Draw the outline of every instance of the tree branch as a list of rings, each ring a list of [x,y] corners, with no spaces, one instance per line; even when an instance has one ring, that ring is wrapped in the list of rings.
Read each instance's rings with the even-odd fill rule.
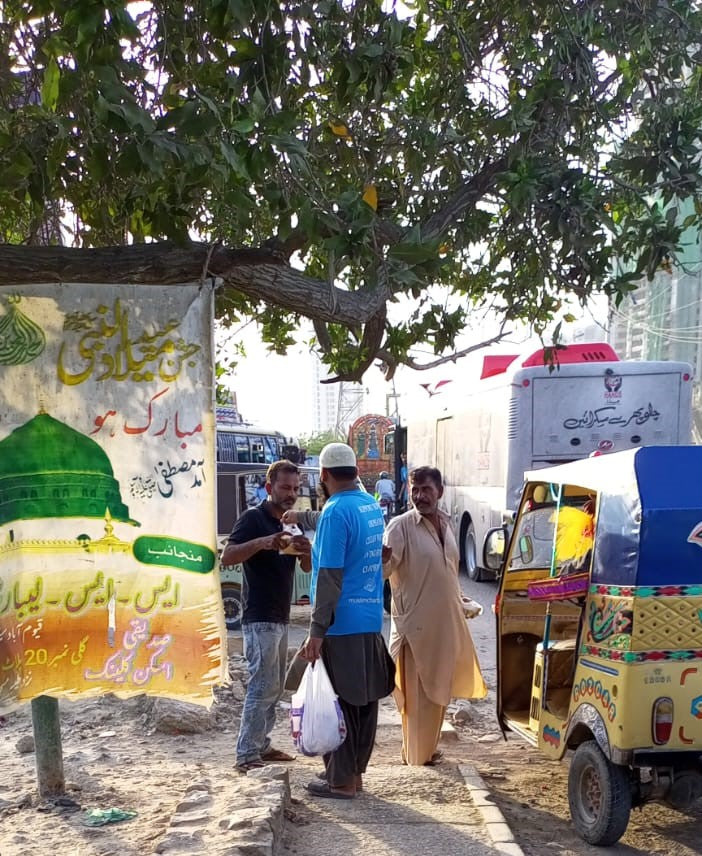
[[[507,167],[507,159],[503,157],[493,162],[487,162],[482,169],[463,185],[456,190],[443,208],[432,215],[426,222],[421,230],[422,239],[427,241],[437,239],[442,235],[445,230],[455,222],[466,209],[472,206],[485,195],[492,185],[495,176]]]
[[[194,242],[181,248],[166,242],[101,248],[79,249],[64,247],[21,247],[13,245],[0,245],[0,285],[19,285],[38,282],[129,283],[149,285],[174,285],[200,281],[204,275],[219,278],[224,289],[233,288],[252,300],[273,304],[305,317],[350,326],[365,324],[383,311],[388,295],[382,287],[370,287],[351,292],[312,278],[284,263],[277,252],[266,249],[231,249]]]
[[[321,380],[324,384],[342,381],[355,382],[360,382],[365,372],[375,359],[382,342],[385,333],[386,309],[384,305],[382,310],[365,324],[361,341],[359,345],[360,361],[353,371],[344,373],[332,378]]]
[[[496,343],[511,335],[512,331],[505,331],[501,329],[500,333],[491,338],[448,355],[444,356],[425,364],[421,364],[409,357],[400,360],[388,351],[379,348],[375,357],[386,365],[385,376],[386,380],[390,380],[400,364],[419,371],[431,369],[449,362],[454,362],[470,353]]]

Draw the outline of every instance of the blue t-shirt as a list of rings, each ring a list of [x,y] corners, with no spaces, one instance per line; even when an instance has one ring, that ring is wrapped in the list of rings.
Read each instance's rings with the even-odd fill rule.
[[[382,547],[384,524],[382,509],[369,494],[358,490],[336,493],[326,502],[318,522],[312,552],[313,567],[309,598],[314,602],[320,567],[343,568],[343,583],[333,622],[327,631],[327,635],[344,635],[382,631],[383,609]]]

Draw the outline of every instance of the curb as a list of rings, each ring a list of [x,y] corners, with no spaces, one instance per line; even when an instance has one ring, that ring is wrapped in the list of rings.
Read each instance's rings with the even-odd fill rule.
[[[524,856],[523,851],[514,838],[513,834],[502,813],[492,800],[490,793],[487,789],[482,778],[472,765],[459,764],[458,769],[469,792],[473,803],[480,813],[487,831],[497,852],[510,856]]]

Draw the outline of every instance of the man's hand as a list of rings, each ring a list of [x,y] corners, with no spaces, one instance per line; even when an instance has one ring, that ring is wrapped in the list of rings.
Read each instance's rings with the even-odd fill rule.
[[[391,560],[392,556],[392,548],[388,545],[383,545],[382,550],[382,563],[385,564]]]
[[[303,535],[298,536],[294,536],[291,541],[291,545],[298,554],[301,569],[306,573],[310,572],[312,567],[311,554],[311,543],[307,537]]]
[[[265,536],[259,539],[260,543],[260,550],[278,550],[282,549],[284,542],[283,540],[284,532],[279,532],[268,536]]]
[[[309,556],[311,552],[311,543],[307,537],[303,535],[297,535],[292,537],[290,544],[300,556]]]
[[[281,520],[285,524],[298,524],[298,512],[293,510],[289,510],[283,513]]]
[[[302,658],[311,663],[317,662],[315,661],[319,659],[323,640],[322,638],[317,638],[308,636],[300,652]]]

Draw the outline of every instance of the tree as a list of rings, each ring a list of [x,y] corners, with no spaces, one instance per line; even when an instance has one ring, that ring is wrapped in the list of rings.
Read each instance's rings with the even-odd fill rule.
[[[313,320],[317,347],[338,377],[355,381],[376,358],[391,372],[398,363],[414,364],[411,346],[427,342],[440,362],[449,358],[470,314],[489,305],[506,324],[525,319],[541,332],[551,320],[570,320],[560,300],[567,294],[583,304],[596,289],[620,299],[635,279],[675,262],[682,228],[700,224],[702,204],[700,169],[702,11],[690,0],[429,0],[156,0],[132,5],[114,0],[6,0],[0,12],[0,241],[0,284],[44,279],[179,282],[208,275],[220,278],[217,314],[226,326],[253,315],[270,345],[283,353],[302,316]],[[74,248],[27,248],[58,204],[72,217]],[[692,196],[696,212],[682,222],[677,203]]]
[[[340,437],[332,430],[321,431],[307,436],[299,438],[299,445],[306,450],[308,456],[317,456],[328,443],[343,441],[344,443],[346,438]]]

